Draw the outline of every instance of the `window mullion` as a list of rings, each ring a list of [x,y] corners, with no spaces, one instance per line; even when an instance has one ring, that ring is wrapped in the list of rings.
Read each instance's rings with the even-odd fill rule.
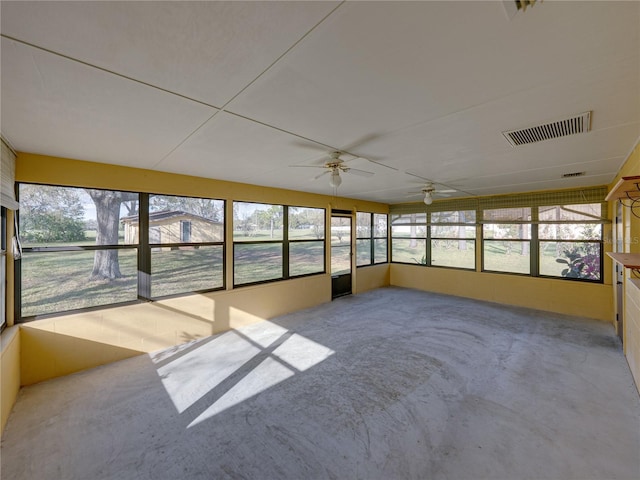
[[[432,266],[432,261],[431,228],[431,212],[428,212],[427,215],[426,235],[425,250],[425,266]]]
[[[290,253],[289,244],[289,208],[286,204],[283,207],[283,279],[288,279],[290,276],[290,267],[289,262],[290,258],[289,251]]]
[[[539,221],[539,207],[532,208],[531,214],[530,237],[530,275],[535,277],[539,276],[540,267],[539,244],[538,219]]]
[[[151,250],[149,244],[149,194],[145,193],[139,193],[139,203],[138,260],[138,298],[146,300],[151,299]]]

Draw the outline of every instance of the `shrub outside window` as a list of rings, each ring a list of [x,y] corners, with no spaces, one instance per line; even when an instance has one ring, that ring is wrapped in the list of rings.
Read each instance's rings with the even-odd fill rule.
[[[540,275],[597,281],[601,280],[602,262],[602,227],[601,223],[602,207],[600,203],[575,205],[562,205],[539,207],[539,247]]]

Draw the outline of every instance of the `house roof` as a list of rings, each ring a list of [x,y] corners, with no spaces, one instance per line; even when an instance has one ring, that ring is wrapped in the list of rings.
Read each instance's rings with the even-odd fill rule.
[[[166,210],[162,211],[149,213],[149,222],[152,223],[174,218],[176,219],[183,218],[187,218],[196,219],[210,223],[215,224],[221,223],[201,216],[179,210]],[[132,223],[138,223],[138,215],[132,215],[130,216],[122,217],[120,221]]]

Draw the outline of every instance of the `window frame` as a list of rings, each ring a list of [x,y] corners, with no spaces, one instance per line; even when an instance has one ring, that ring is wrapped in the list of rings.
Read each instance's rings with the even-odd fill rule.
[[[326,274],[326,230],[327,226],[326,215],[326,209],[318,207],[311,207],[299,205],[294,205],[276,204],[261,202],[237,200],[232,200],[232,204],[239,203],[243,203],[282,207],[282,239],[268,240],[249,240],[237,241],[233,239],[232,252],[233,250],[232,261],[232,284],[234,289],[282,281],[310,276]],[[264,245],[266,244],[279,244],[282,246],[281,255],[282,260],[281,277],[238,283],[236,281],[235,269],[236,265],[236,247],[242,245]],[[323,239],[289,239],[289,208],[305,208],[319,210],[323,211]],[[310,243],[322,242],[323,261],[322,262],[322,271],[301,274],[291,275],[290,270],[291,265],[290,248],[291,244]],[[231,221],[231,229],[235,233],[235,216]]]
[[[429,252],[429,235],[428,216],[426,212],[416,212],[405,214],[409,216],[416,215],[424,215],[424,222],[420,221],[411,221],[399,223],[395,225],[393,223],[394,214],[391,214],[391,220],[388,224],[388,229],[390,241],[390,249],[391,257],[389,263],[394,263],[408,265],[413,265],[428,266]],[[421,263],[414,259],[414,263],[401,261],[395,259],[393,245],[394,239],[401,240],[410,240],[414,239],[418,241],[424,241],[425,243],[423,255],[425,262]],[[417,227],[424,227],[425,231],[424,236],[418,236],[412,237],[394,236],[393,231],[393,226],[404,227]],[[398,218],[402,218],[403,214],[398,214]]]
[[[326,273],[326,229],[327,225],[326,216],[326,209],[318,207],[312,207],[283,205],[283,214],[285,221],[283,228],[286,226],[286,234],[283,231],[283,235],[286,235],[286,249],[285,267],[286,279],[298,278],[322,274]],[[323,222],[322,239],[293,239],[289,238],[290,210],[296,208],[318,210],[322,213]],[[291,245],[307,243],[319,243],[322,242],[322,250],[323,254],[322,259],[322,271],[291,275]]]
[[[16,323],[24,323],[34,320],[64,314],[76,313],[82,311],[91,311],[116,306],[129,305],[139,303],[140,297],[140,273],[138,273],[136,299],[62,310],[31,315],[23,315],[22,300],[23,272],[22,263],[24,254],[34,254],[65,252],[119,250],[135,250],[139,259],[141,247],[139,239],[138,243],[120,244],[88,245],[46,246],[21,246],[22,256],[14,260],[14,271],[15,299],[14,304]],[[81,187],[66,185],[47,184],[31,182],[16,182],[17,198],[19,202],[20,185],[32,185],[45,187],[64,188],[83,190],[90,187]],[[138,195],[138,209],[140,209],[142,193],[128,190],[119,190],[100,188],[90,188],[94,190],[111,191],[127,193],[133,193]],[[20,209],[15,212],[16,223],[18,227],[16,234],[20,238]],[[138,264],[138,272],[140,267]]]
[[[537,258],[534,249],[537,245],[537,228],[536,227],[538,207],[532,206],[525,206],[521,207],[507,207],[487,208],[479,209],[478,214],[481,219],[480,223],[481,251],[481,272],[500,274],[537,277]],[[528,272],[521,272],[505,270],[494,270],[485,267],[486,261],[486,253],[485,248],[486,244],[493,242],[504,242],[516,245],[528,244]],[[516,225],[529,227],[528,238],[491,238],[489,239],[485,237],[485,225],[508,225],[512,226]],[[485,211],[498,210],[516,210],[520,208],[525,209],[529,209],[528,215],[531,220],[520,220],[512,218],[508,219],[486,219]]]
[[[7,244],[8,246],[7,237],[7,208],[3,206],[0,209],[0,249],[2,253],[0,260],[0,271],[1,269],[0,278],[0,300],[2,303],[0,310],[0,333],[7,327],[7,312],[6,308],[7,302],[7,281],[6,268],[8,259]]]
[[[178,297],[195,293],[204,293],[226,289],[226,230],[227,226],[226,211],[226,200],[215,198],[184,195],[173,195],[161,193],[151,193],[101,188],[94,188],[97,190],[133,193],[138,196],[138,238],[137,243],[100,245],[35,246],[23,246],[22,251],[27,254],[40,253],[93,251],[100,250],[137,251],[137,258],[136,299],[102,304],[23,316],[22,311],[22,258],[15,260],[14,278],[15,318],[17,323],[24,323],[34,320],[81,312],[85,312],[161,299]],[[149,232],[149,198],[153,195],[203,199],[221,201],[223,216],[222,225],[223,229],[221,242],[196,242],[150,243]],[[151,283],[153,279],[151,269],[151,252],[154,247],[196,247],[203,246],[222,246],[222,286],[155,296],[151,296]],[[69,188],[83,190],[90,187],[81,187],[70,185],[60,185],[29,182],[16,182],[16,188],[19,194],[19,185],[32,185],[48,187]],[[16,223],[20,226],[20,211],[15,211]],[[16,235],[20,234],[19,230]]]
[[[589,220],[585,219],[577,220],[540,220],[540,210],[544,206],[539,206],[537,209],[536,237],[537,241],[536,255],[538,276],[542,278],[556,279],[594,283],[604,283],[604,225],[601,219],[597,220]],[[599,274],[599,279],[594,279],[575,277],[567,277],[540,273],[542,270],[542,258],[541,247],[543,243],[573,243],[594,244],[598,246],[598,254],[599,260],[598,264]],[[582,239],[540,238],[539,228],[544,225],[600,225],[600,232],[599,239]],[[607,211],[607,206],[602,202],[579,203],[567,203],[560,205],[549,205],[544,207],[569,207],[579,205],[587,205],[600,204],[600,216],[602,219],[602,213]]]
[[[389,248],[390,244],[389,239],[389,215],[385,213],[369,212],[362,212],[358,211],[356,214],[356,235],[355,239],[356,243],[356,268],[366,267],[376,265],[389,264]],[[358,264],[358,241],[360,240],[368,241],[369,261],[368,263]],[[359,235],[358,222],[358,215],[369,215],[369,221],[368,228],[369,230],[369,236]],[[376,251],[376,240],[386,240],[386,255],[384,261],[376,261],[375,253]],[[376,235],[375,220],[376,216],[384,216],[386,224],[385,235]]]
[[[144,300],[155,300],[173,298],[191,294],[198,294],[223,290],[226,288],[226,206],[226,200],[217,198],[183,195],[176,195],[157,193],[140,193],[141,203],[139,209],[139,239],[141,254],[139,262],[139,270],[148,273],[148,278],[139,283],[139,299]],[[220,241],[209,241],[197,242],[191,241],[169,242],[162,242],[161,230],[157,230],[159,242],[151,242],[151,231],[160,227],[151,227],[150,220],[151,210],[150,201],[153,196],[163,197],[186,198],[208,200],[222,202],[222,232]],[[153,274],[152,270],[153,264],[152,260],[154,249],[163,248],[168,248],[172,250],[179,250],[183,248],[215,247],[222,246],[222,263],[221,286],[186,291],[161,295],[153,295]],[[179,224],[180,232],[180,239],[182,239],[184,221],[180,220]],[[192,223],[189,219],[189,235],[192,236]],[[142,243],[143,228],[146,239]],[[145,206],[144,213],[142,208],[143,202]]]
[[[607,206],[603,196],[596,192],[589,192],[590,198],[586,199],[581,189],[579,198],[575,195],[569,196],[564,192],[541,195],[531,195],[530,204],[518,198],[515,202],[512,196],[505,196],[504,200],[491,198],[475,200],[473,205],[468,200],[459,202],[449,201],[444,209],[441,204],[437,209],[418,207],[402,207],[389,212],[389,239],[390,263],[438,268],[446,268],[495,274],[513,275],[593,283],[604,283],[604,225],[611,223],[607,216]],[[433,222],[432,215],[441,211],[476,211],[475,238],[466,238],[475,242],[475,268],[464,268],[433,264],[432,241],[443,238],[441,235],[434,236],[432,226],[458,224],[449,222]],[[600,279],[578,278],[541,274],[541,263],[540,246],[547,241],[599,245]],[[527,262],[529,269],[528,273],[485,269],[485,246],[493,242],[512,242],[519,245],[526,241],[529,253]],[[600,239],[540,239],[538,234],[539,226],[548,223],[577,224],[601,224]],[[601,204],[601,217],[596,216],[591,220],[565,220],[553,222],[538,219],[540,210],[549,206],[572,206],[590,204]],[[410,235],[394,234],[395,226],[425,228],[424,236],[419,234],[412,238],[420,242],[425,240],[424,263],[419,262],[415,257],[410,261],[399,260],[394,253],[394,243],[409,241]],[[486,238],[484,224],[519,224],[528,226],[528,238],[511,238],[501,239]],[[530,220],[485,219],[485,210],[511,209],[530,208]],[[410,221],[410,215],[418,215],[417,221]],[[394,224],[400,217],[405,220]]]
[[[453,209],[451,210],[444,210],[436,212],[429,212],[427,216],[427,239],[428,243],[427,252],[427,265],[434,268],[444,268],[471,271],[476,271],[476,264],[478,243],[477,234],[477,220],[470,222],[451,222],[433,221],[433,213],[474,212],[477,219],[477,212],[472,209]],[[466,241],[473,242],[473,255],[474,261],[472,267],[463,267],[447,265],[434,265],[433,251],[434,247],[434,242],[439,240],[452,241]],[[465,238],[455,237],[434,236],[432,228],[438,226],[461,227],[467,228],[474,227],[474,236]]]

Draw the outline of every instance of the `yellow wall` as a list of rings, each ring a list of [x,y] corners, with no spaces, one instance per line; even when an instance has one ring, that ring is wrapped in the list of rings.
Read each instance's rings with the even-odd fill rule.
[[[380,265],[376,265],[357,268],[355,275],[355,280],[354,293],[362,293],[366,291],[390,285],[390,278],[389,274],[390,270],[389,264],[382,264]]]
[[[319,275],[241,288],[234,290],[182,296],[159,301],[109,308],[58,316],[26,323],[21,326],[22,345],[21,370],[22,385],[27,385],[144,353],[166,348],[217,333],[330,301],[331,297],[330,275]]]
[[[172,298],[160,301],[102,309],[41,319],[21,325],[21,382],[25,385],[144,353],[172,346],[226,330],[323,303],[331,300],[331,276],[326,274],[233,289],[233,268],[227,268],[227,290]],[[226,215],[232,215],[232,200],[251,201],[324,208],[335,209],[388,213],[388,206],[376,203],[180,175],[44,156],[19,153],[16,167],[16,180],[21,182],[47,183],[57,185],[115,189],[174,195],[202,196],[228,200]],[[356,277],[355,292],[388,285],[388,265],[370,267]],[[233,249],[228,248],[226,261],[231,265]],[[232,230],[228,229],[226,242],[232,242]],[[327,241],[327,271],[329,271],[329,246]]]
[[[25,385],[129,356],[169,346],[249,323],[330,301],[330,275],[326,274],[249,287],[169,299],[158,302],[110,308],[34,321],[22,326],[22,381]],[[546,279],[394,264],[367,267],[354,270],[356,293],[391,284],[568,314],[612,321],[611,264],[605,263],[605,284],[593,284]],[[19,154],[16,171],[17,181],[140,191],[177,195],[206,196],[229,200],[254,201],[357,211],[388,212],[388,206],[369,202],[193,177],[29,154]],[[227,268],[227,286],[232,284],[232,270]],[[227,261],[231,261],[232,249],[227,249]],[[232,213],[230,202],[227,207],[227,216]],[[226,232],[230,242],[232,232]],[[327,250],[327,272],[329,259]]]
[[[0,337],[0,433],[3,431],[12,408],[15,402],[20,386],[20,332],[18,326],[6,328]]]
[[[388,206],[380,203],[288,190],[272,188],[162,172],[53,157],[19,152],[16,164],[16,181],[21,182],[46,183],[57,185],[96,188],[115,189],[172,195],[200,196],[219,199],[325,208],[330,204],[333,208],[340,209],[384,213],[388,213]]]
[[[636,386],[640,386],[640,280],[632,280],[632,274],[629,269],[625,269],[623,291],[623,313],[623,348],[635,380]],[[623,252],[640,254],[640,218],[634,216],[628,207],[623,207],[622,211],[623,231]],[[610,186],[612,188],[621,177],[632,176],[640,176],[640,143],[637,144]],[[615,218],[617,201],[611,201],[610,206],[610,212],[611,218]],[[635,211],[640,215],[640,209]],[[606,261],[612,263],[611,258]]]
[[[632,215],[629,208],[623,208],[623,217],[625,235],[624,242],[624,246],[625,252],[634,253],[640,253],[640,219]],[[634,176],[640,176],[640,143],[638,143],[620,170],[618,174],[610,186],[611,189],[621,177]],[[610,202],[610,212],[611,218],[615,218],[615,211],[616,201]],[[640,214],[637,209],[636,212]]]
[[[427,268],[417,265],[392,264],[390,276],[391,285],[453,295],[571,315],[575,315],[607,321],[611,321],[612,302],[611,285],[564,281],[542,278],[513,275],[497,274],[439,268]]]

